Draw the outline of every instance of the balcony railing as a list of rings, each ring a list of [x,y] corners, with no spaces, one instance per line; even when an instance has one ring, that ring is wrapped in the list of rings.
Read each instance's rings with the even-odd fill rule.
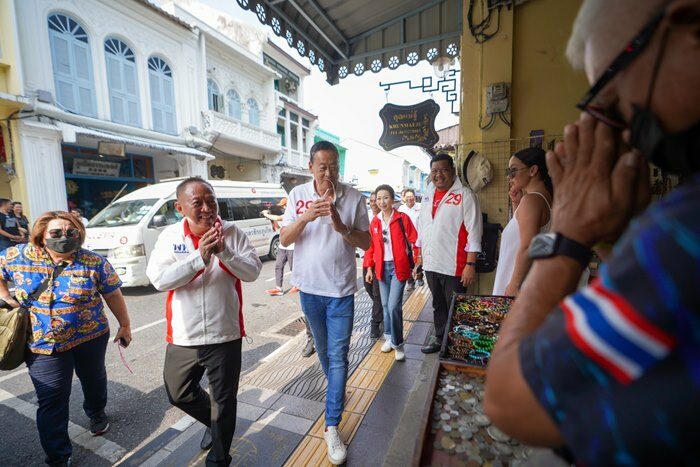
[[[281,148],[280,136],[275,132],[258,127],[210,110],[202,111],[204,131],[220,133],[221,137],[234,140],[257,147],[271,153],[279,152]]]

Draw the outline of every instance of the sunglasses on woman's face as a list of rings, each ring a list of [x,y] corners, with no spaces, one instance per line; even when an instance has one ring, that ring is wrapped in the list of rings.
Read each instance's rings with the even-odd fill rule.
[[[523,170],[529,168],[527,167],[523,167],[519,168],[513,167],[509,167],[507,168],[506,169],[506,174],[507,178],[511,178],[515,177],[518,171]]]
[[[60,238],[64,236],[68,238],[79,238],[81,232],[76,228],[70,228],[65,230],[65,236],[63,229],[52,229],[48,230],[49,237],[55,239]]]

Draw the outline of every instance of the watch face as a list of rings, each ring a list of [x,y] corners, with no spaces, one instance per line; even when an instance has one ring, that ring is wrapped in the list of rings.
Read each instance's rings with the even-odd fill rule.
[[[554,251],[556,240],[556,234],[549,233],[547,234],[539,234],[534,237],[529,248],[529,257],[535,259],[552,257],[556,251]]]

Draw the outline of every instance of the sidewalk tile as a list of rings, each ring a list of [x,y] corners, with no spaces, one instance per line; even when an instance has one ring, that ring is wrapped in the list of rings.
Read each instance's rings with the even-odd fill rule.
[[[237,417],[252,421],[259,420],[260,416],[264,414],[266,410],[265,408],[253,405],[243,402],[238,401],[237,406]]]
[[[371,370],[376,371],[388,372],[395,360],[393,351],[388,353],[375,354],[367,355],[358,367]]]
[[[346,394],[344,410],[359,414],[365,414],[372,402],[376,393],[372,391],[358,388],[346,387]]]
[[[327,448],[324,440],[322,439],[306,436],[291,457],[287,461],[285,465],[287,467],[326,466],[331,466],[327,459]]]
[[[421,351],[421,345],[411,344],[406,343],[404,346],[404,350],[406,359],[415,360],[419,360],[421,361],[425,359],[425,355]]]
[[[343,411],[341,421],[339,426],[341,438],[346,444],[350,443],[362,420],[362,416],[358,414]],[[320,417],[308,433],[312,436],[323,439],[323,435],[325,430],[325,417]]]
[[[426,339],[432,328],[432,325],[427,323],[421,322],[416,322],[412,328],[406,340],[406,343],[421,345],[425,343]]]
[[[286,394],[284,394],[272,405],[271,409],[276,410],[280,410],[284,413],[309,419],[314,421],[321,415],[325,408],[325,404],[322,402],[315,401]]]
[[[269,409],[281,395],[279,392],[268,389],[248,385],[240,386],[237,398],[239,402],[244,402],[252,405]]]
[[[381,391],[377,395],[362,421],[363,430],[365,426],[370,426],[377,429],[388,430],[394,432],[402,414],[409,394],[409,390],[402,387],[384,384]]]
[[[384,461],[388,448],[391,443],[394,433],[393,429],[384,429],[368,426],[362,424],[355,436],[352,443],[348,447],[348,457],[347,465],[358,466],[378,466],[385,465]],[[407,444],[413,440],[406,440]]]
[[[347,382],[347,386],[376,391],[380,388],[385,375],[385,373],[358,368]]]
[[[305,435],[309,430],[313,424],[313,421],[308,419],[284,413],[280,410],[273,410],[271,409],[266,412],[258,419],[257,423],[265,425],[265,427],[272,426],[301,435]]]
[[[380,393],[386,385],[397,386],[409,390],[414,386],[416,378],[421,368],[422,362],[410,359],[403,362],[397,362],[388,373],[380,390]]]
[[[423,322],[427,322],[431,324],[433,324],[434,318],[433,309],[431,304],[426,304],[426,305],[420,313],[417,318],[416,321]]]

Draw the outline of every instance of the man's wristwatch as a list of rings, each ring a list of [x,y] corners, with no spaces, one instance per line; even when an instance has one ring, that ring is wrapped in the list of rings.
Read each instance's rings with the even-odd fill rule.
[[[471,262],[468,261],[467,260],[466,265],[476,267],[477,263],[475,262]]]
[[[532,240],[528,251],[529,257],[534,260],[549,258],[560,255],[566,256],[575,260],[585,267],[589,263],[592,253],[591,249],[580,243],[566,237],[559,233],[550,232],[536,235]]]

